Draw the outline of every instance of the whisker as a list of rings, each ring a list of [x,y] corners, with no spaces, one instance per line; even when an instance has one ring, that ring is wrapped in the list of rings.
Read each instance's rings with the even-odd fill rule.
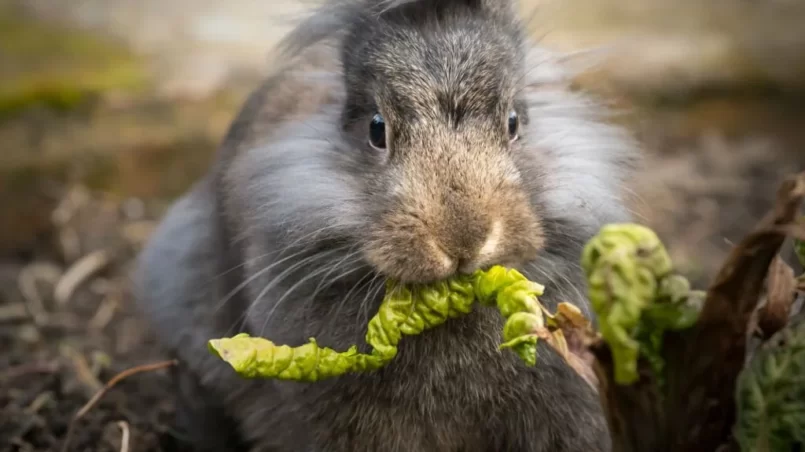
[[[220,278],[233,271],[246,265],[266,257],[273,253],[272,252],[268,252],[263,254],[246,260],[241,263],[234,266],[229,269],[222,272],[210,279],[216,279]]]
[[[558,291],[562,290],[555,278],[552,274],[547,272],[540,267],[535,263],[528,263],[528,267],[539,276],[535,279],[542,284],[549,286]]]
[[[363,277],[356,282],[353,286],[335,307],[335,312],[330,317],[329,322],[327,322],[327,329],[331,327],[333,323],[338,321],[338,317],[340,314],[343,308],[349,300],[351,295],[367,277],[372,275],[372,272],[367,272]],[[324,328],[324,325],[322,325],[319,330],[319,335]],[[371,283],[374,279],[369,281],[371,285]]]
[[[343,247],[340,247],[314,253],[292,264],[275,277],[268,283],[266,285],[259,294],[257,298],[261,298],[273,287],[278,283],[282,281],[293,273],[294,271],[312,263],[319,259],[323,259],[333,254],[336,254],[343,251]],[[253,301],[252,306],[255,305]]]
[[[329,279],[322,287],[330,287],[338,281],[351,274],[356,271],[365,269],[366,267],[362,265],[358,265],[355,267],[347,270],[341,273],[336,276]],[[360,262],[361,258],[356,255],[359,253],[354,253],[353,258],[350,262],[350,264],[355,264]]]
[[[578,285],[573,282],[564,272],[547,272],[536,264],[532,262],[527,266],[532,270],[541,278],[545,279],[550,284],[551,288],[555,293],[551,295],[551,299],[558,303],[564,301],[572,302],[582,309],[586,311],[587,299],[580,289]],[[578,303],[582,303],[580,306]]]
[[[371,301],[375,299],[379,294],[378,288],[379,290],[384,286],[384,282],[379,273],[374,273],[373,277],[366,286],[364,297],[358,305],[358,318],[362,312],[366,312],[365,318],[362,323],[360,323],[362,330],[364,333],[368,327],[369,309],[369,305],[371,305]],[[373,287],[376,283],[377,287]]]
[[[310,232],[299,237],[289,244],[285,246],[282,250],[278,251],[278,258],[283,253],[304,240],[308,239],[315,235],[331,229],[338,227],[338,224],[330,224],[323,227],[314,230]],[[306,244],[305,247],[309,248],[311,244]]]
[[[233,289],[218,302],[213,312],[217,312],[238,292],[244,288],[253,281],[270,270],[288,260],[303,254],[309,250],[305,249],[277,261],[256,272]]]
[[[290,274],[296,269],[312,262],[318,259],[324,258],[328,255],[342,251],[345,247],[340,247],[321,252],[315,253],[297,262],[289,267],[269,282],[264,288],[253,302],[249,306],[246,310],[230,328],[230,330],[249,316],[254,307],[257,303],[271,288],[275,284],[283,279]],[[270,267],[274,267],[283,261],[279,261],[271,265]],[[266,268],[257,273],[264,274],[267,270]],[[250,281],[255,279],[257,275],[255,275],[249,278]],[[292,256],[291,256],[282,260],[286,260]],[[298,253],[294,255],[302,254],[303,253]]]
[[[344,262],[339,262],[332,266],[328,272],[328,273],[323,276],[316,288],[311,296],[311,300],[315,300],[316,297],[321,289],[321,288],[326,287],[331,285],[341,277],[336,278],[330,282],[326,285],[322,285],[327,279],[330,273],[340,266]],[[353,248],[358,245],[354,245],[350,250],[350,252],[344,259],[350,256],[353,256],[361,251],[359,250],[357,251]]]
[[[279,306],[287,299],[289,295],[306,282],[322,273],[328,267],[321,267],[302,278],[289,288],[274,304],[266,316],[260,331],[260,335],[262,335],[268,323]],[[340,277],[343,277],[360,269],[360,266],[347,272]],[[354,256],[353,252],[352,256]]]
[[[359,314],[362,314],[362,325],[368,324],[370,315],[369,310],[372,301],[379,296],[382,291],[385,287],[385,282],[381,277],[380,279],[380,274],[376,274],[375,278],[373,279],[373,283],[378,283],[375,289],[368,291],[369,296],[366,297],[362,302],[359,308]]]

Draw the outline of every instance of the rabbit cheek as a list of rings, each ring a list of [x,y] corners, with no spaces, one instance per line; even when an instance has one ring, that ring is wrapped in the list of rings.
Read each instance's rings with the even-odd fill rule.
[[[398,280],[410,282],[428,282],[440,280],[451,276],[455,273],[457,264],[455,260],[449,256],[436,239],[417,218],[404,214],[391,214],[384,217],[371,231],[368,243],[364,251],[367,260],[381,273]]]

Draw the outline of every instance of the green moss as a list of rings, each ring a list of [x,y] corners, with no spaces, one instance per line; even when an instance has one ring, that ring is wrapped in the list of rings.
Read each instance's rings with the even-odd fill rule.
[[[108,91],[132,91],[145,87],[147,78],[142,61],[125,47],[109,38],[84,31],[71,29],[54,24],[37,21],[27,17],[2,11],[0,15],[0,118],[34,106],[43,106],[61,111],[74,109],[96,96]]]

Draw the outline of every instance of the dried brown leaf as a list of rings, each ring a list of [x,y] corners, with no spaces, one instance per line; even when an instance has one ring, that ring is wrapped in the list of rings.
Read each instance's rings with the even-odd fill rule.
[[[763,338],[769,338],[786,325],[788,321],[792,305],[796,297],[796,281],[793,268],[777,256],[772,263],[769,269],[767,284],[767,291],[766,302],[758,312],[757,325]]]

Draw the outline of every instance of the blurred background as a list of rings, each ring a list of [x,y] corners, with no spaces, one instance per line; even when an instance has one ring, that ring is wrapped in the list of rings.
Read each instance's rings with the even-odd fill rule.
[[[60,448],[71,417],[110,377],[121,370],[160,359],[146,330],[133,312],[125,276],[132,259],[169,202],[205,171],[218,143],[245,97],[270,66],[267,51],[313,1],[289,0],[0,0],[0,351],[0,451],[48,451]],[[545,45],[563,51],[617,45],[577,82],[620,110],[618,117],[643,143],[648,167],[634,182],[639,220],[658,231],[679,267],[696,285],[704,288],[732,245],[764,215],[782,178],[805,167],[805,0],[522,0],[524,14],[533,14],[533,32]],[[176,435],[170,428],[172,390],[164,372],[124,380],[76,424],[70,450],[117,451],[125,441],[136,451],[176,451]]]

